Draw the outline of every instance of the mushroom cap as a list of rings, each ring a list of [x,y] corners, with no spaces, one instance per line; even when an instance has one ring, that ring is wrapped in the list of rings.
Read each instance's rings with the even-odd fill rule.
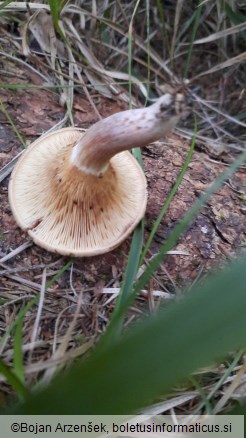
[[[98,255],[112,250],[123,242],[137,225],[144,215],[147,201],[146,178],[141,168],[129,151],[120,152],[111,159],[107,170],[102,175],[98,176],[83,173],[77,167],[73,165],[70,159],[72,148],[83,134],[82,130],[75,128],[64,128],[42,137],[37,140],[27,149],[18,162],[12,173],[9,185],[9,201],[14,216],[19,226],[29,234],[36,244],[52,252],[75,257]]]

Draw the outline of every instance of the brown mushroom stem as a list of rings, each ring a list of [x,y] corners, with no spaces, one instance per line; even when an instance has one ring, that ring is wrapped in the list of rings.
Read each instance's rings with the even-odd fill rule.
[[[153,104],[147,108],[128,110],[120,112],[98,122],[87,130],[73,148],[71,156],[71,162],[83,172],[88,174],[97,175],[104,173],[108,166],[109,160],[116,154],[125,150],[137,147],[142,147],[150,143],[159,139],[176,125],[179,119],[177,103],[181,101],[180,95],[165,94],[161,97]]]

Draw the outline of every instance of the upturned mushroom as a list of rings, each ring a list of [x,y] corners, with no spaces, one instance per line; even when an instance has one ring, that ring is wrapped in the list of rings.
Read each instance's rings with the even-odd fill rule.
[[[12,173],[9,186],[9,201],[14,216],[19,226],[29,234],[36,244],[52,252],[72,256],[92,256],[108,252],[118,246],[133,230],[145,214],[147,200],[146,179],[140,166],[128,149],[144,146],[160,138],[175,126],[183,109],[183,97],[180,93],[173,94],[167,93],[161,97],[152,105],[146,108],[129,110],[117,113],[91,126],[85,133],[77,128],[65,128],[49,134],[38,139],[28,148],[18,162]]]

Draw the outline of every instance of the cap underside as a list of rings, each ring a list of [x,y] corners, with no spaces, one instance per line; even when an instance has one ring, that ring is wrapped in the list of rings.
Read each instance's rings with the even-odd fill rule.
[[[122,152],[112,157],[108,170],[101,176],[87,175],[71,164],[69,159],[72,147],[83,134],[81,130],[74,128],[65,128],[38,139],[24,154],[16,165],[11,177],[9,187],[9,198],[12,211],[19,226],[27,231],[36,244],[50,251],[72,256],[90,256],[108,252],[120,244],[134,229],[145,213],[147,199],[146,180],[142,170],[133,156],[128,152]]]

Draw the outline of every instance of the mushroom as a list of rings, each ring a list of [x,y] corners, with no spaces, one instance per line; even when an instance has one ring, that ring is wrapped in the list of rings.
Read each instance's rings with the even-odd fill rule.
[[[141,167],[128,149],[141,147],[160,138],[175,126],[182,111],[182,96],[178,93],[167,93],[150,106],[146,108],[122,111],[96,123],[84,133],[81,129],[71,127],[58,130],[36,140],[24,153],[13,170],[9,185],[9,200],[12,211],[18,225],[29,234],[36,244],[52,252],[72,256],[92,256],[108,252],[120,244],[133,230],[144,216],[147,200],[146,179]]]

